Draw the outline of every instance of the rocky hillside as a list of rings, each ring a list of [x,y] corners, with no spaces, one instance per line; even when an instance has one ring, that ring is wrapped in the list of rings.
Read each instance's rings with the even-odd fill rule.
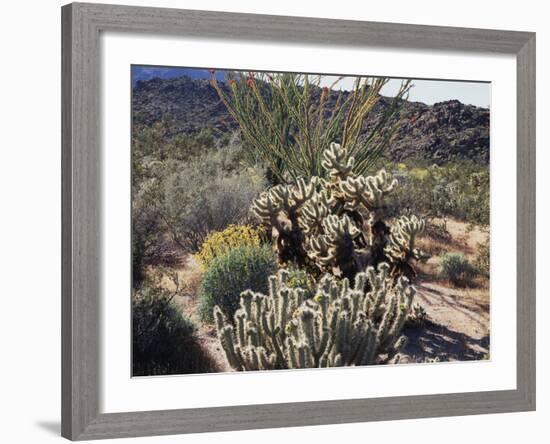
[[[413,158],[425,159],[439,163],[454,159],[466,158],[485,163],[489,163],[489,124],[490,114],[488,109],[463,104],[454,100],[435,104],[431,106],[417,102],[405,102],[400,115],[397,135],[388,150],[389,157],[397,161]],[[175,121],[177,132],[196,132],[205,127],[211,128],[217,133],[231,132],[237,130],[237,126],[230,116],[207,80],[181,77],[172,79],[155,78],[150,80],[137,81],[133,88],[133,99],[134,125],[149,125],[161,119],[163,115],[169,113]],[[376,114],[382,112],[391,100],[382,97],[376,110]],[[371,122],[366,122],[367,131]]]

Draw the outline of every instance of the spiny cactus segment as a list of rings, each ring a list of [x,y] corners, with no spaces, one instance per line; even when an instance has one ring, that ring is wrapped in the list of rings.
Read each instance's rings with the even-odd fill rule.
[[[336,143],[331,143],[329,147],[324,151],[322,163],[323,168],[327,171],[329,176],[332,180],[339,179],[346,179],[352,172],[355,161],[353,157],[348,155],[347,150]]]
[[[319,280],[315,297],[306,300],[306,291],[301,288],[291,288],[287,286],[288,274],[284,269],[269,278],[269,295],[247,291],[241,294],[240,307],[237,311],[232,322],[228,322],[217,306],[214,311],[218,335],[230,366],[237,371],[367,365],[378,363],[397,362],[399,350],[406,344],[406,338],[400,333],[410,311],[415,292],[407,278],[401,277],[395,281],[389,277],[389,266],[382,262],[376,271],[373,267],[357,274],[352,289],[348,279],[340,280],[328,274]]]
[[[388,257],[397,266],[409,266],[410,259],[420,260],[424,260],[429,257],[426,253],[415,247],[415,243],[416,237],[424,231],[425,227],[425,222],[417,217],[413,215],[409,217],[405,216],[400,217],[392,226],[388,244],[385,249]],[[414,270],[410,270],[414,273]]]
[[[414,216],[398,219],[392,228],[387,227],[385,220],[385,199],[397,187],[397,181],[383,169],[371,177],[353,174],[354,160],[343,147],[333,142],[324,153],[322,164],[328,174],[329,180],[314,177],[307,181],[301,178],[294,184],[276,186],[263,193],[253,203],[251,210],[273,233],[280,262],[294,262],[299,266],[314,264],[319,273],[329,272],[337,276],[352,278],[368,265],[377,266],[382,260],[391,264],[393,272],[411,277],[416,274],[408,262],[412,259],[423,260],[427,256],[414,247],[415,238],[423,230],[424,222]]]

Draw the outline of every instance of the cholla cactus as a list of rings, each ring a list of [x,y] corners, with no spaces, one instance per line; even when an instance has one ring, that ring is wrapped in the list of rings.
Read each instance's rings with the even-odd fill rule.
[[[374,176],[364,177],[366,176],[349,177],[344,181],[339,182],[339,186],[346,200],[346,207],[352,210],[361,205],[368,210],[373,211],[382,209],[384,204],[384,197],[388,194],[392,192],[397,185],[397,180],[392,180],[386,171],[382,169]]]
[[[329,180],[313,177],[307,182],[302,178],[294,185],[278,185],[263,193],[254,202],[251,209],[273,234],[280,262],[294,262],[299,266],[313,264],[319,273],[328,272],[340,277],[354,278],[355,274],[370,265],[375,266],[383,261],[391,263],[393,274],[405,274],[410,277],[416,275],[408,261],[424,259],[425,255],[414,247],[415,236],[423,229],[423,222],[413,216],[409,219],[399,219],[391,231],[385,222],[385,199],[397,187],[397,182],[383,169],[373,176],[362,176],[352,173],[355,162],[345,149],[334,142],[323,154],[322,166],[327,171]]]
[[[414,247],[416,237],[424,231],[425,227],[424,221],[413,215],[412,217],[403,216],[396,221],[392,227],[388,244],[385,250],[388,256],[398,269],[400,267],[402,272],[415,275],[414,271],[409,263],[409,259],[422,260],[429,258],[424,252]]]
[[[332,265],[337,263],[344,275],[348,275],[347,270],[355,270],[355,264],[353,260],[354,251],[353,240],[362,233],[359,230],[353,223],[348,215],[344,214],[341,218],[335,215],[328,215],[322,222],[323,234],[308,237],[306,243],[305,248],[308,255],[320,266],[326,271],[330,271]],[[347,262],[344,258],[348,258]]]
[[[333,180],[338,179],[345,180],[351,173],[355,162],[353,157],[349,157],[347,150],[336,143],[331,143],[329,148],[324,151],[323,156],[322,166],[328,172],[328,176]]]
[[[411,308],[409,315],[408,314],[407,324],[413,326],[423,326],[430,321],[430,316],[426,311],[423,306],[418,303],[414,303]]]
[[[402,277],[395,281],[389,277],[389,266],[382,262],[377,271],[372,267],[356,275],[353,290],[348,279],[341,280],[327,274],[318,282],[316,296],[312,299],[306,299],[306,291],[301,288],[291,288],[287,287],[288,273],[284,270],[270,277],[268,295],[246,291],[241,294],[240,308],[235,314],[233,323],[227,322],[218,306],[214,310],[218,335],[230,365],[236,371],[366,365],[378,363],[397,362],[399,350],[405,345],[406,339],[401,332],[411,307],[415,291],[406,278]]]

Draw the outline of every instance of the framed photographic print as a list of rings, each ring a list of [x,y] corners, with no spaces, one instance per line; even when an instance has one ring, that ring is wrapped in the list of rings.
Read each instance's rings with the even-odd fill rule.
[[[63,246],[62,343],[62,435],[71,439],[90,439],[534,410],[535,396],[535,37],[533,33],[76,3],[62,7],[63,92],[62,147]]]

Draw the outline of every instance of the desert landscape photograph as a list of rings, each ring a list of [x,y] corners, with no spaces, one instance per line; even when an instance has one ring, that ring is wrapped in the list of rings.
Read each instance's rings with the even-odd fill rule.
[[[345,366],[439,364],[490,360],[490,83],[322,74],[132,65],[132,295],[132,376],[147,376],[244,371],[268,371]]]

